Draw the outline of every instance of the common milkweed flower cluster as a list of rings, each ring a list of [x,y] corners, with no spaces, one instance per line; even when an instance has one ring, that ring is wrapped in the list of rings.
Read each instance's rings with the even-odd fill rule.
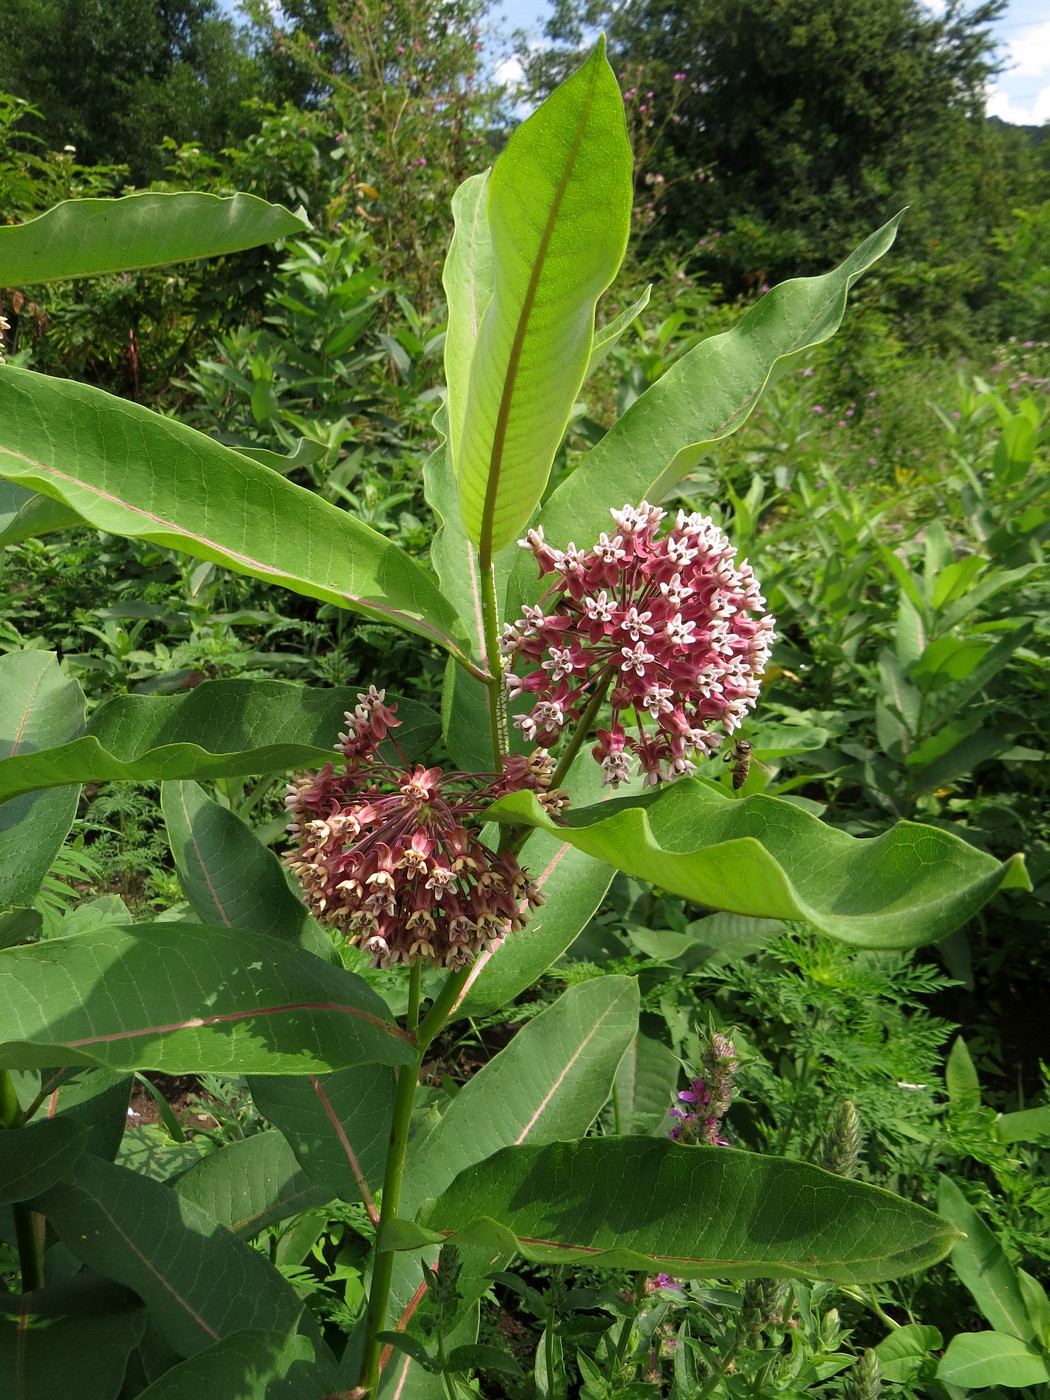
[[[424,962],[447,968],[461,967],[526,925],[529,913],[543,901],[538,888],[511,852],[495,852],[480,840],[481,812],[500,796],[528,786],[549,810],[557,810],[564,799],[550,787],[552,764],[545,751],[509,759],[501,775],[450,773],[405,762],[391,733],[401,724],[383,692],[372,687],[346,715],[346,729],[335,746],[344,761],[341,772],[330,762],[315,774],[302,775],[290,784],[285,805],[293,817],[288,829],[295,846],[285,857],[316,917],[368,953],[377,967]],[[398,761],[388,761],[379,747],[389,740]]]
[[[510,697],[531,696],[533,708],[513,720],[527,739],[550,749],[606,690],[613,714],[609,728],[598,728],[594,756],[602,765],[605,783],[617,785],[629,777],[636,757],[649,785],[694,773],[693,757],[713,753],[724,734],[732,734],[755,703],[774,638],[775,619],[765,613],[765,602],[748,561],[736,562],[736,549],[709,517],[679,511],[669,530],[657,533],[668,512],[646,503],[610,511],[616,528],[587,550],[570,542],[564,552],[548,544],[540,527],[518,543],[535,555],[541,576],[553,579],[536,606],[526,607],[517,622],[506,626],[502,642]],[[519,675],[512,670],[521,661],[526,669]]]

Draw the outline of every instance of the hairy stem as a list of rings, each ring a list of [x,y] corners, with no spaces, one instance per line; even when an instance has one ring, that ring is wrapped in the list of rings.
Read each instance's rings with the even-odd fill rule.
[[[571,740],[552,777],[551,784],[553,788],[558,788],[566,777],[601,708],[615,672],[615,664],[609,664],[598,678],[594,693],[576,727]]]
[[[489,693],[489,710],[495,772],[502,771],[502,756],[509,751],[509,736],[507,730],[506,703],[499,648],[499,621],[493,568],[490,556],[483,552],[479,562],[482,585],[482,609],[486,656],[489,673],[486,683]]]

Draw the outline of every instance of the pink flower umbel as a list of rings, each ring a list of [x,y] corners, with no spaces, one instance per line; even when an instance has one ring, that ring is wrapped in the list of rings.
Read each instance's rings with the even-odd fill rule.
[[[302,776],[290,785],[286,805],[293,818],[287,829],[297,844],[285,857],[316,917],[370,954],[376,967],[429,962],[438,967],[460,967],[526,924],[529,912],[542,902],[542,895],[511,853],[498,854],[480,841],[481,811],[513,788],[532,787],[541,801],[556,805],[561,799],[549,791],[551,764],[545,752],[511,761],[502,776],[470,775],[385,760],[378,747],[400,723],[382,691],[372,688],[360,698],[336,747],[346,761],[342,773],[330,762],[319,773]]]
[[[526,738],[549,749],[567,727],[579,721],[593,700],[607,691],[613,715],[609,728],[598,728],[594,755],[604,768],[605,782],[615,785],[629,777],[636,757],[649,784],[694,773],[692,756],[711,754],[724,734],[734,733],[756,700],[773,641],[775,620],[764,613],[765,603],[748,562],[735,563],[735,549],[709,518],[680,511],[668,532],[656,537],[667,512],[644,503],[611,511],[616,531],[585,551],[570,542],[564,552],[551,547],[536,529],[520,544],[535,554],[541,577],[554,576],[538,606],[525,608],[520,619],[505,629],[502,647],[510,667],[522,661],[525,674],[507,676],[510,698],[527,695],[533,699],[532,710],[514,719]]]

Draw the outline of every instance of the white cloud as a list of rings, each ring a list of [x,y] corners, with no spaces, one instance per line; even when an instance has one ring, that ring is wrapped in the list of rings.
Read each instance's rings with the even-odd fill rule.
[[[493,75],[497,83],[509,87],[516,87],[522,84],[525,78],[524,70],[520,61],[516,56],[510,56],[496,65]]]
[[[987,97],[987,113],[1011,124],[1040,126],[1050,120],[1050,84],[1047,84],[1029,100],[1016,97],[996,86],[990,87]]]
[[[1021,34],[1009,40],[1004,46],[1007,71],[1012,78],[1050,76],[1050,20],[1023,30]]]

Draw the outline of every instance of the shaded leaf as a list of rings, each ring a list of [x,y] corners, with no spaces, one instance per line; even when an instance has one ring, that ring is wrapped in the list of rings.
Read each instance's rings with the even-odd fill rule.
[[[84,696],[78,684],[62,672],[53,653],[34,651],[13,652],[0,659],[0,770],[7,772],[11,765],[33,761],[34,754],[55,744],[63,744],[82,731],[84,723]],[[0,809],[0,911],[31,906],[42,882],[70,830],[79,798],[78,786],[56,797],[26,794]],[[25,927],[22,919],[16,928]]]
[[[10,481],[0,481],[0,548],[27,539],[85,523],[77,513],[62,503]]]
[[[12,1400],[52,1400],[63,1395],[78,1400],[114,1400],[120,1391],[129,1354],[142,1337],[147,1315],[140,1299],[123,1287],[92,1275],[52,1285],[18,1297],[0,1292],[0,1374],[8,1379]]]
[[[942,1174],[940,1179],[938,1209],[943,1218],[966,1236],[954,1246],[951,1258],[952,1267],[969,1290],[982,1314],[994,1328],[1026,1342],[1036,1340],[1031,1320],[1026,1306],[1017,1272],[1006,1256],[997,1238],[965,1198],[961,1190],[949,1176]]]
[[[66,1119],[43,1119],[20,1128],[0,1131],[0,1205],[24,1201],[53,1185],[67,1175],[85,1147],[88,1134],[84,1127]]]
[[[972,916],[1001,888],[1030,888],[1020,855],[1001,864],[944,830],[903,821],[876,838],[858,839],[826,825],[789,802],[760,795],[734,801],[710,783],[687,778],[659,792],[568,811],[561,823],[553,823],[531,793],[521,791],[499,801],[487,813],[495,821],[539,827],[629,874],[648,880],[668,891],[716,909],[767,918],[804,920],[823,932],[859,947],[902,949],[941,939]]]
[[[327,1348],[311,1338],[279,1332],[240,1331],[177,1365],[139,1394],[138,1400],[234,1400],[317,1400],[340,1389],[339,1373]]]
[[[386,1005],[362,980],[291,945],[259,934],[184,923],[109,927],[0,954],[0,1065],[22,1068],[56,1065],[102,1064],[115,1069],[149,1069],[172,1073],[264,1073],[321,1072],[355,1063],[403,1063],[413,1058],[408,1039],[388,1023]]]
[[[270,1225],[294,1215],[325,1205],[331,1197],[302,1172],[290,1147],[279,1131],[263,1131],[227,1145],[204,1156],[175,1182],[174,1189],[180,1199],[191,1202],[242,1239],[251,1239]]]
[[[616,1135],[649,1135],[668,1131],[671,1124],[669,1110],[673,1102],[681,1066],[677,1058],[667,1046],[653,1038],[638,1032],[621,1061],[616,1074],[613,1097]]]
[[[721,1148],[689,1147],[663,1140],[636,1137],[508,1147],[459,1175],[437,1200],[427,1203],[419,1222],[426,1230],[504,1249],[516,1247],[525,1258],[541,1263],[666,1272],[681,1278],[803,1277],[857,1284],[885,1280],[916,1271],[944,1257],[958,1235],[936,1215],[876,1187],[838,1177],[807,1164]]]
[[[0,765],[0,801],[41,788],[81,782],[166,780],[256,775],[299,768],[316,768],[331,760],[338,733],[345,727],[344,712],[357,704],[357,688],[310,689],[284,681],[250,678],[205,682],[182,696],[118,696],[98,707],[81,739],[25,754]],[[439,718],[430,710],[412,701],[398,700],[398,742],[408,755],[423,754],[440,732]]]
[[[91,1268],[137,1292],[147,1304],[151,1320],[180,1355],[192,1355],[228,1335],[250,1328],[296,1331],[304,1321],[303,1308],[293,1291],[257,1251],[242,1243],[193,1203],[183,1200],[165,1186],[85,1154],[78,1163],[75,1180],[53,1188],[35,1201],[68,1249]]]
[[[84,1149],[99,1157],[112,1161],[119,1148],[128,1122],[127,1113],[133,1082],[131,1075],[103,1069],[58,1067],[54,1069],[43,1069],[41,1076],[41,1091],[46,1094],[46,1111],[49,1117],[81,1125],[88,1130]]]

